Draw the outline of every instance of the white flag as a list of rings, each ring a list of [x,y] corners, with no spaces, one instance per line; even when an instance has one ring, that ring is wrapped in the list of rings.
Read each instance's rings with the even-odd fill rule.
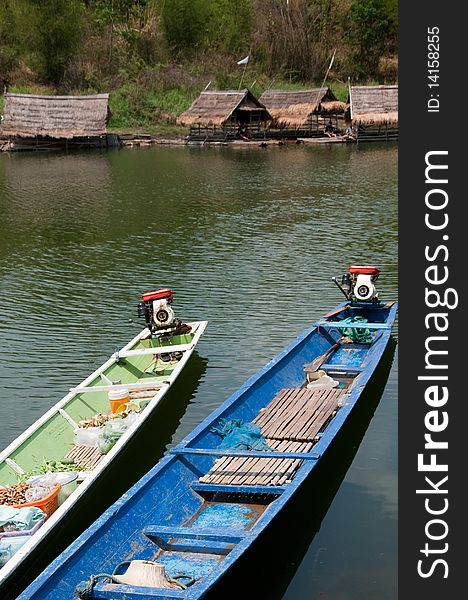
[[[249,61],[249,55],[246,56],[246,57],[238,61],[237,60],[237,65],[247,65]]]

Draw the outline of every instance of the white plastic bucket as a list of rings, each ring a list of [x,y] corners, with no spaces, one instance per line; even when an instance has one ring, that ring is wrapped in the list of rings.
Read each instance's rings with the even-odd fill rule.
[[[58,504],[61,505],[71,494],[77,487],[78,483],[78,472],[63,472],[61,473],[56,473],[56,478],[57,482],[61,484],[61,489],[58,495]]]

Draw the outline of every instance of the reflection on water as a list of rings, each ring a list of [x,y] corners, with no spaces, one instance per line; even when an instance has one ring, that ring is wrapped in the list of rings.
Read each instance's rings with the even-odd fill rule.
[[[79,154],[15,154],[0,156],[0,287],[0,339],[4,354],[0,366],[0,448],[10,442],[137,331],[129,322],[141,291],[167,285],[175,289],[175,310],[184,319],[208,318],[209,325],[198,349],[210,362],[170,444],[178,442],[216,406],[312,321],[342,299],[330,278],[345,271],[350,263],[374,262],[383,270],[378,285],[382,298],[397,298],[397,149],[393,144],[367,146],[296,147],[259,149],[199,148],[150,148],[146,150]],[[318,536],[325,547],[337,549],[328,561],[335,583],[333,599],[343,597],[356,578],[353,564],[343,567],[351,533],[360,541],[352,550],[356,563],[376,581],[374,590],[394,589],[393,555],[395,551],[396,405],[396,370],[394,366],[376,414],[335,500],[356,511],[356,533],[343,525],[333,502]],[[317,573],[317,559],[325,554],[312,543],[316,556],[306,554],[284,598],[299,598],[298,591],[311,589],[305,573]],[[378,565],[368,553],[376,549],[377,539],[386,547]],[[376,598],[367,590],[362,590],[359,600]],[[359,521],[365,514],[376,516],[370,524]]]

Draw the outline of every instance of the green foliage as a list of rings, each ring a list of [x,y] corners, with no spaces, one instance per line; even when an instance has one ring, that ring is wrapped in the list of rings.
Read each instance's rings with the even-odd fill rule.
[[[0,84],[6,84],[10,73],[16,63],[19,53],[18,49],[15,44],[14,25],[14,15],[11,9],[9,2],[0,3]]]
[[[172,0],[163,4],[161,15],[162,19],[162,26],[169,46],[179,53],[192,54],[202,42],[204,35],[204,28],[207,16],[207,3],[203,0]]]
[[[344,100],[347,90],[337,82],[345,82],[349,75],[359,77],[361,81],[394,77],[396,66],[398,7],[396,0],[252,0],[0,0],[0,84],[45,93],[111,92],[112,127],[116,128],[151,127],[158,121],[172,128],[176,116],[186,108],[210,80],[213,88],[237,88],[243,71],[235,62],[250,52],[251,58],[242,84],[253,86],[256,94],[269,87],[308,87],[321,84],[332,54],[336,48],[336,58],[327,82]]]
[[[378,74],[379,61],[391,43],[396,38],[397,18],[397,8],[394,0],[355,0],[350,11],[351,26],[348,33],[348,37],[354,49],[351,54],[354,69],[358,75],[372,76]]]
[[[223,52],[234,53],[241,51],[247,51],[249,47],[252,27],[252,0],[238,0],[234,2],[230,0],[172,0],[163,4],[161,12],[162,24],[168,43],[176,52],[191,56],[196,50],[213,51],[219,50]]]
[[[282,0],[256,0],[256,38],[265,66],[271,74],[286,76],[291,82],[315,79],[320,79],[324,74],[334,48],[344,48],[342,24],[346,21],[347,3],[342,0],[291,0],[288,5]]]
[[[204,44],[207,49],[219,49],[230,53],[247,52],[249,48],[251,35],[253,11],[251,0],[236,0],[236,3],[229,0],[213,0],[208,3],[209,10],[206,16],[206,22],[205,26],[206,30]]]
[[[149,90],[139,84],[127,84],[111,94],[109,103],[112,116],[109,126],[112,129],[125,129],[139,126],[150,127],[156,122],[161,121],[174,124],[177,115],[187,109],[198,94],[198,90],[182,86],[175,88],[164,88],[153,90]]]
[[[80,0],[68,0],[64,2],[60,0],[34,0],[37,32],[33,47],[39,57],[41,69],[46,79],[55,84],[60,84],[64,77],[71,58],[78,49],[81,37],[82,25],[82,4]]]
[[[62,83],[69,63],[77,51],[81,39],[83,7],[82,0],[8,0],[4,0],[0,14],[0,49],[2,45],[2,38],[4,38],[8,49],[6,70],[10,71],[21,62],[42,77],[45,82],[55,84]]]

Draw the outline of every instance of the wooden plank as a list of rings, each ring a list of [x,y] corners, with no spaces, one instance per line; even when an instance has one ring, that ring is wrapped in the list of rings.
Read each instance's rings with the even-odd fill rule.
[[[315,415],[326,402],[327,395],[323,394],[320,398],[312,398],[308,404],[307,400],[301,406],[297,406],[294,414],[291,419],[286,420],[274,431],[269,432],[267,436],[274,438],[288,439],[293,438],[294,440],[296,434],[303,429],[305,425],[313,420]]]
[[[161,388],[158,388],[158,389],[138,391],[130,391],[129,393],[130,399],[150,399],[154,397],[159,390]]]
[[[16,461],[8,457],[9,458],[5,458],[5,462],[16,474],[20,475],[24,475],[25,471],[20,467]]]
[[[137,349],[131,350],[119,351],[112,356],[118,356],[118,358],[123,358],[135,356],[158,354],[172,353],[177,352],[184,352],[190,350],[194,347],[193,341],[192,343],[179,345],[165,346],[147,348]]]
[[[211,471],[200,479],[201,483],[211,484],[219,486],[240,486],[244,488],[274,485],[278,482],[289,480],[302,463],[304,459],[308,458],[306,453],[313,447],[313,442],[296,442],[289,440],[266,440],[280,456],[280,458],[258,456],[244,461],[239,467],[239,462],[234,459],[229,459],[223,462],[222,469],[218,468],[215,472]],[[298,458],[284,458],[284,456],[293,456]]]
[[[236,485],[236,493],[261,494],[281,495],[285,491],[285,487],[245,485]],[[198,493],[232,493],[232,488],[228,485],[220,485],[196,482],[191,484],[191,489]]]
[[[336,408],[338,402],[335,390],[328,390],[328,394],[323,396],[322,402],[314,407],[316,410],[309,411],[304,419],[299,423],[297,428],[293,431],[287,430],[283,432],[283,436],[288,437],[294,437],[294,439],[306,441],[313,440],[322,426]]]
[[[327,400],[325,404],[315,413],[313,418],[303,424],[303,427],[296,433],[296,439],[307,440],[313,440],[317,434],[332,415],[338,405],[338,398],[340,397],[333,393]]]
[[[262,428],[262,431],[267,430],[277,419],[279,414],[284,413],[295,401],[297,397],[301,395],[301,388],[292,388],[294,389],[285,390],[286,393],[280,398],[278,400],[274,399],[266,408],[259,418],[254,419],[254,422]]]
[[[280,412],[274,415],[274,417],[268,425],[268,426],[262,429],[264,435],[271,438],[283,438],[281,431],[285,430],[291,422],[294,422],[297,418],[299,413],[301,415],[307,403],[308,399],[307,395],[301,394],[301,396],[296,399],[295,403],[286,408]]]
[[[281,458],[287,458],[292,459],[305,457],[296,456],[296,453],[269,451],[236,450],[223,449],[217,448],[176,448],[169,450],[169,454],[208,456],[219,456],[236,458],[241,457],[249,458],[250,457]],[[317,460],[321,456],[313,454],[305,458],[312,460]]]
[[[249,459],[244,459],[240,462],[232,459],[225,462],[224,466],[222,471],[218,471],[213,481],[225,485],[242,485],[246,479],[250,479],[250,484],[254,484],[259,472],[262,472],[266,463],[279,459],[260,458],[256,456]]]
[[[323,411],[327,409],[331,399],[334,406],[336,401],[332,401],[335,395],[335,391],[332,388],[327,390],[323,390],[323,394],[319,397],[315,403],[310,405],[303,418],[297,420],[297,426],[292,430],[286,430],[283,432],[283,436],[290,437],[294,434],[299,437],[299,432],[306,428],[315,422],[317,418]]]
[[[300,467],[304,462],[301,460],[294,460],[296,461],[291,461],[287,464],[283,465],[281,472],[279,473],[270,480],[270,485],[280,485],[284,482],[292,479],[295,473]],[[312,443],[302,442],[295,442],[291,448],[292,449],[297,452],[301,452],[306,453],[313,445]]]
[[[268,432],[268,436],[276,438],[277,437],[282,438],[289,437],[286,432],[294,430],[301,420],[305,420],[309,419],[323,402],[328,395],[329,390],[309,390],[305,389],[302,394],[300,400],[292,409],[292,414],[290,415],[281,422],[281,414],[279,417],[280,426],[276,430]]]
[[[146,382],[142,381],[133,383],[108,385],[84,386],[79,386],[70,389],[70,392],[77,393],[93,393],[113,390],[126,389],[130,391],[143,390],[159,390],[165,385],[169,385],[170,381],[157,382],[159,381],[151,380]]]
[[[208,528],[184,527],[176,527],[157,525],[149,526],[143,528],[143,534],[150,539],[162,540],[162,537],[172,539],[204,540],[211,541],[218,541],[228,543],[237,543],[242,539],[250,535],[249,532],[237,530],[230,531],[229,528],[222,529]]]
[[[97,447],[81,445],[75,445],[65,456],[65,458],[73,460],[75,464],[87,470],[91,470],[97,466],[97,465],[104,456]]]
[[[283,471],[291,461],[287,461],[283,459],[273,459],[263,466],[264,468],[260,470],[260,472],[255,478],[253,483],[257,485],[261,484],[264,485],[269,485],[272,480],[277,477],[277,475]],[[289,441],[268,440],[268,444],[275,445],[278,451],[291,451],[293,447]]]
[[[317,416],[329,402],[329,398],[334,396],[334,392],[333,388],[328,390],[324,390],[324,393],[318,398],[316,398],[314,404],[310,404],[304,414],[304,415],[297,419],[295,426],[291,431],[285,431],[284,435],[291,437],[298,436],[299,432],[316,420]]]
[[[332,354],[336,352],[336,351],[340,346],[340,342],[337,342],[326,351],[317,357],[310,363],[303,368],[306,373],[313,373],[317,371],[323,363],[325,363]]]
[[[290,483],[298,469],[299,469],[304,462],[300,460],[298,460],[291,464],[289,468],[282,476],[278,478],[274,478],[271,482],[272,485],[283,485],[286,483]],[[301,447],[301,452],[307,453],[313,444],[311,443],[304,443]]]
[[[389,329],[392,327],[385,323],[378,323],[370,322],[362,323],[352,322],[348,323],[344,323],[340,321],[320,321],[316,324],[322,327],[325,326],[332,328],[343,328],[366,329]]]
[[[232,458],[226,457],[222,462],[214,475],[210,480],[213,483],[223,484],[230,483],[231,478],[241,471],[248,459],[244,457],[242,458]]]
[[[316,435],[337,409],[339,399],[345,391],[336,389],[316,390],[309,390],[305,388],[282,389],[270,403],[253,421],[262,427],[262,432],[273,452],[255,452],[229,453],[225,452],[223,458],[216,461],[208,473],[201,477],[199,481],[206,484],[240,486],[258,486],[279,485],[283,482],[290,481],[304,460],[310,458],[307,454],[316,441]]]
[[[64,409],[60,408],[58,411],[61,416],[75,429],[79,428],[78,427],[78,425],[74,420]]]
[[[270,418],[272,411],[276,410],[291,394],[297,391],[297,388],[287,388],[281,390],[266,407],[260,410],[259,414],[255,418],[253,422],[261,426],[265,424],[268,418]]]
[[[269,431],[282,416],[294,409],[304,392],[304,388],[294,388],[288,396],[285,396],[280,404],[275,405],[268,405],[266,409],[264,418],[261,427],[264,434]]]
[[[319,406],[328,395],[330,390],[310,390],[306,388],[300,388],[294,399],[294,403],[292,403],[287,407],[281,406],[281,410],[272,411],[270,418],[262,428],[262,433],[267,437],[276,438],[281,437],[281,432],[286,430],[287,426],[300,418],[305,414],[314,412],[317,406]]]
[[[342,307],[329,312],[322,317],[323,319],[327,319],[340,313],[348,309],[350,306],[351,305],[347,304]]]
[[[237,485],[247,484],[256,485],[259,481],[259,473],[260,475],[271,467],[271,465],[282,459],[272,458],[252,458],[246,466],[246,471],[236,482]],[[280,447],[277,443],[272,444],[267,441],[267,444],[276,451],[280,451],[287,450],[287,448]]]

